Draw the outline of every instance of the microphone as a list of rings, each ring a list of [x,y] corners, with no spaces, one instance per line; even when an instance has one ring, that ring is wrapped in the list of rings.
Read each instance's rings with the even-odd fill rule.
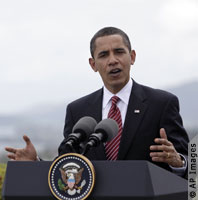
[[[89,138],[88,143],[86,145],[85,149],[83,153],[83,155],[87,153],[90,148],[99,146],[100,143],[102,142],[102,143],[111,141],[118,133],[119,128],[117,122],[115,120],[108,118],[103,120],[95,126],[94,133],[91,134]]]
[[[82,141],[83,142],[88,138],[91,133],[93,133],[95,126],[96,128],[97,123],[95,119],[91,117],[87,116],[81,118],[74,126],[71,133],[66,140],[65,145],[68,145],[72,150],[72,151],[74,150],[73,146],[75,145],[79,145]]]

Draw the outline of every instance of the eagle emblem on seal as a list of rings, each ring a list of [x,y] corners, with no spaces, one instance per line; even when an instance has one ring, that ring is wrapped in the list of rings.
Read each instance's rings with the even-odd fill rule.
[[[82,176],[82,174],[84,170],[84,168],[79,168],[81,167],[77,164],[72,162],[70,163],[68,163],[59,168],[59,170],[61,174],[61,179],[58,179],[58,186],[60,190],[64,191],[70,195],[75,195],[77,192],[79,195],[82,189],[85,185],[86,184],[86,180],[82,180],[81,182]]]

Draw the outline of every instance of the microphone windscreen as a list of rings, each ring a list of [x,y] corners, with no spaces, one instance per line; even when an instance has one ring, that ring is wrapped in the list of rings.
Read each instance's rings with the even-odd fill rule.
[[[81,133],[81,138],[82,136],[81,140],[83,141],[86,140],[87,136],[88,138],[90,134],[94,132],[94,128],[96,127],[97,123],[95,119],[91,117],[87,116],[83,117],[74,125],[74,126],[72,130],[73,133]]]
[[[117,122],[115,120],[108,118],[101,121],[101,122],[96,125],[94,132],[97,133],[103,133],[103,134],[105,138],[105,142],[108,142],[112,140],[118,133],[119,128]]]

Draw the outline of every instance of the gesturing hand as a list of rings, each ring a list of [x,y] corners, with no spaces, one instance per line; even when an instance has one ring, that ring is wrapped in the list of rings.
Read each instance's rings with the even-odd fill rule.
[[[21,161],[36,161],[37,159],[37,154],[34,146],[30,140],[28,136],[24,135],[23,138],[26,144],[26,147],[21,149],[18,149],[9,147],[5,147],[5,150],[10,153],[6,156],[12,160]]]
[[[183,167],[183,163],[181,158],[179,154],[177,152],[173,144],[169,141],[168,141],[165,129],[163,128],[161,128],[160,131],[160,137],[162,138],[155,138],[154,142],[158,145],[152,145],[150,146],[150,150],[155,151],[153,152],[151,152],[150,155],[152,159],[152,161],[157,162],[163,162],[168,164],[173,167]],[[156,151],[161,151],[159,152],[155,152]]]

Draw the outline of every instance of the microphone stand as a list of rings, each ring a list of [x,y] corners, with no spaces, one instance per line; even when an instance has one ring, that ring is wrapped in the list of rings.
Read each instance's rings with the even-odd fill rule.
[[[85,155],[91,148],[96,147],[102,142],[103,142],[103,135],[100,133],[94,133],[90,135],[89,140],[85,147],[84,152],[83,150],[82,155]]]
[[[69,148],[69,152],[77,153],[74,147],[73,146],[73,142],[68,141],[65,145],[67,145],[65,146]]]

